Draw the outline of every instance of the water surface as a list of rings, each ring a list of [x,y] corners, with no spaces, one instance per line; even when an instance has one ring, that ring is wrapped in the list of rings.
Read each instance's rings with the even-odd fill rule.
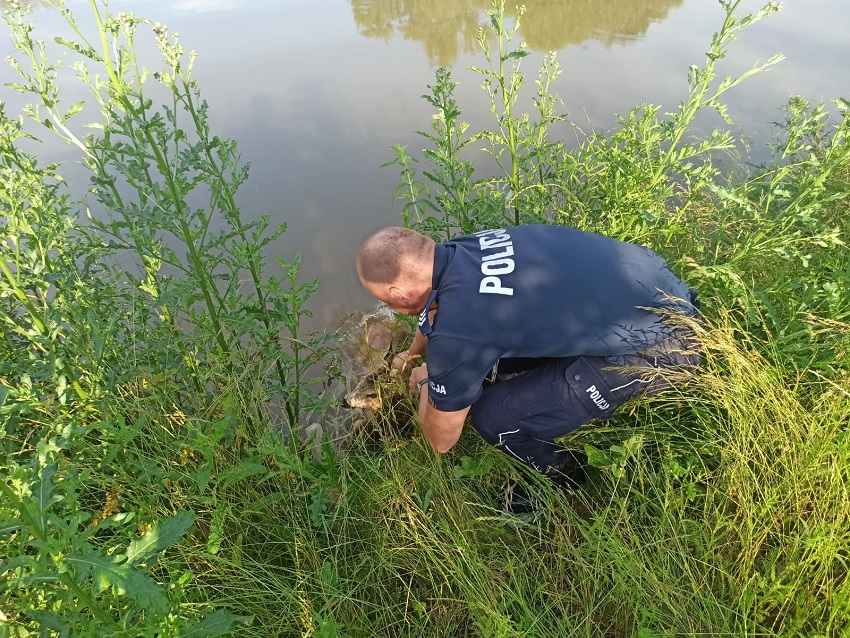
[[[398,171],[378,168],[393,156],[388,149],[394,143],[407,144],[411,152],[424,145],[412,132],[430,127],[431,109],[421,98],[437,66],[450,66],[460,84],[457,97],[474,129],[489,124],[488,102],[467,65],[484,63],[474,39],[488,0],[231,0],[113,0],[111,10],[132,10],[180,33],[183,44],[200,52],[194,73],[210,106],[211,125],[218,134],[237,139],[243,158],[252,163],[251,177],[241,191],[241,203],[246,213],[270,213],[275,221],[287,221],[290,229],[273,249],[286,259],[303,252],[304,276],[322,280],[312,306],[316,316],[313,327],[334,326],[348,311],[370,307],[372,302],[360,288],[351,264],[360,241],[379,227],[400,222],[400,207],[391,204]],[[709,0],[527,0],[521,35],[534,54],[522,66],[533,77],[545,51],[557,50],[564,72],[554,89],[563,99],[563,110],[586,130],[608,130],[616,124],[616,115],[646,100],[673,109],[686,94],[687,67],[701,64],[712,34],[719,29],[724,15],[718,4]],[[850,49],[850,0],[798,0],[745,32],[719,67],[722,75],[738,73],[780,51],[788,58],[772,71],[751,79],[728,95],[742,162],[764,161],[772,134],[771,122],[781,119],[780,106],[794,93],[818,100],[850,95],[850,74],[845,63]],[[65,31],[55,15],[35,1],[32,18],[44,40]],[[45,159],[75,162],[75,149],[53,142],[45,146]],[[85,172],[70,166],[63,171],[81,191],[85,189]],[[81,18],[87,11],[87,2],[68,3]],[[17,108],[17,97],[3,87],[2,99]],[[740,11],[755,11],[762,3],[745,0]],[[709,116],[698,123],[705,131],[719,122]],[[11,70],[1,69],[0,82],[13,81]],[[5,37],[0,45],[5,57],[12,49]]]

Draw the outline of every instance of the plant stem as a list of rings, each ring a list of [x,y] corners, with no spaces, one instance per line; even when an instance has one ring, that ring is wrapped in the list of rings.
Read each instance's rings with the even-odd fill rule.
[[[29,532],[45,544],[49,544],[50,540],[37,519],[22,500],[18,496],[4,481],[0,481],[0,490],[5,496],[8,502],[12,503],[20,513],[22,518],[28,527]],[[118,625],[113,618],[94,601],[79,585],[68,572],[60,572],[58,576],[61,582],[76,595],[84,607],[88,607],[96,618],[116,630]]]
[[[223,355],[231,351],[224,337],[224,331],[218,315],[218,309],[214,303],[210,291],[210,276],[205,272],[197,251],[191,230],[183,217],[183,200],[178,192],[168,163],[152,134],[149,130],[145,129],[141,132],[154,154],[156,162],[161,174],[165,178],[167,187],[180,222],[180,238],[189,251],[195,274],[214,328],[215,338]],[[118,94],[119,101],[129,114],[143,120],[144,118],[127,95],[122,80],[115,73],[110,55],[106,31],[95,0],[89,0],[100,32],[103,51],[103,61],[112,85]],[[233,372],[228,358],[225,364],[227,370]]]
[[[267,337],[277,343],[279,338],[272,325],[267,308],[267,298],[261,287],[261,267],[256,256],[249,259],[249,271],[258,300],[258,305],[262,310],[261,318],[267,333]],[[222,166],[216,162],[211,152],[209,143],[204,143],[204,152],[225,197],[225,203],[229,210],[238,212],[234,194],[229,183],[224,176]],[[190,88],[188,83],[181,73],[184,96],[183,102],[196,124],[200,121],[194,102],[189,96]],[[286,374],[280,361],[276,359],[275,364],[278,379],[282,389],[287,386]],[[236,218],[239,236],[247,245],[248,239],[238,215]],[[208,142],[206,131],[204,130],[203,142]]]

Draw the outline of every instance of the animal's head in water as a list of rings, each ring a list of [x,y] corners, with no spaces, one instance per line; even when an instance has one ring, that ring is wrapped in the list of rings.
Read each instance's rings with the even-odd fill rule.
[[[343,399],[343,406],[349,408],[370,410],[368,411],[376,412],[380,410],[382,406],[381,398],[378,389],[375,376],[371,375],[361,380],[353,390],[345,395]]]
[[[393,407],[393,397],[397,395],[401,386],[391,373],[389,362],[394,353],[401,349],[409,338],[411,326],[408,322],[398,319],[387,307],[381,307],[372,314],[352,316],[341,329],[341,347],[347,366],[347,380],[355,386],[342,397],[341,402],[344,407],[365,412],[365,419],[371,419]]]
[[[407,382],[400,376],[381,373],[376,375],[370,375],[362,379],[353,390],[347,393],[342,400],[343,406],[351,410],[351,433],[364,433],[371,441],[383,440],[387,433],[392,432],[394,436],[411,431],[416,411],[411,395],[407,391]]]
[[[388,366],[387,358],[401,347],[409,339],[410,327],[406,322],[398,320],[388,308],[381,308],[374,313],[350,322],[341,329],[342,335],[340,346],[347,360],[351,374],[358,383],[364,378],[386,371]]]

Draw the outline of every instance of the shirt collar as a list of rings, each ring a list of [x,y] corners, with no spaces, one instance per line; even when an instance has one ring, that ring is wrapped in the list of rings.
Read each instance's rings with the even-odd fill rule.
[[[439,290],[446,268],[455,249],[455,245],[450,245],[436,244],[435,249],[434,263],[432,281],[432,290],[419,316],[419,330],[424,336],[428,336],[433,330],[429,320],[428,311],[431,306],[438,296]]]

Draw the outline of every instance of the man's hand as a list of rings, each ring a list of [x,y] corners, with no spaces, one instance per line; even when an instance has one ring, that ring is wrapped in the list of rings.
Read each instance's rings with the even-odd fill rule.
[[[412,342],[408,350],[400,353],[395,356],[391,365],[391,370],[397,373],[402,373],[410,369],[413,362],[421,358],[425,355],[427,347],[427,338],[417,329]],[[430,319],[433,323],[436,310],[432,309],[429,313]]]
[[[412,394],[419,397],[419,404],[418,413],[421,428],[430,445],[438,452],[443,453],[451,449],[460,437],[465,418],[469,411],[469,407],[454,412],[442,412],[432,405],[429,400],[428,387],[428,374],[427,363],[411,370],[409,382],[409,388]]]
[[[420,382],[428,378],[427,364],[423,364],[415,368],[411,372],[409,382],[409,390],[414,396],[418,396],[420,393],[420,388],[419,386]],[[427,383],[423,385],[427,386]]]
[[[404,373],[416,359],[418,359],[420,355],[412,354],[408,351],[403,351],[395,356],[392,361],[391,370],[397,373]]]

